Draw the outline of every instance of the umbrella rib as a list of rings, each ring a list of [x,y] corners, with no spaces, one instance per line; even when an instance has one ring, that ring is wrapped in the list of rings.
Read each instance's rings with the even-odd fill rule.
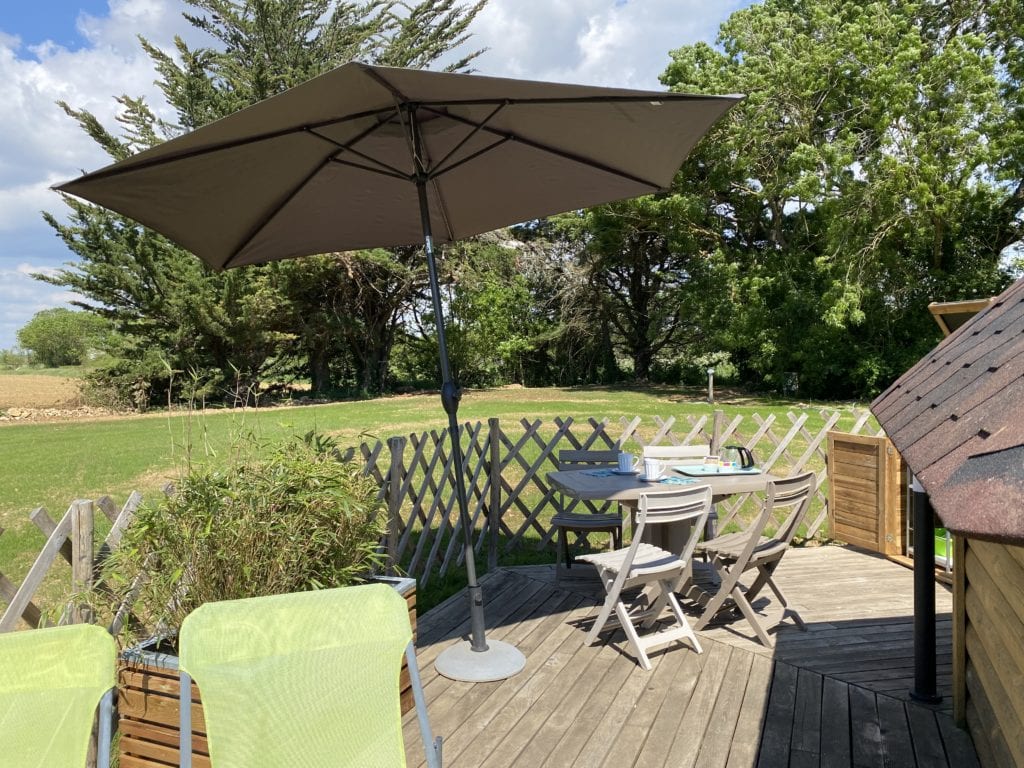
[[[409,180],[409,176],[396,167],[375,158],[354,148],[352,145],[360,141],[386,123],[382,121],[361,133],[346,143],[336,141],[312,129],[309,132],[340,150],[351,153],[389,172],[384,175],[392,175]],[[373,172],[373,169],[351,163],[356,167],[360,167]]]
[[[408,175],[400,172],[383,169],[370,166],[348,160],[344,160],[335,156],[328,159],[333,163],[350,167],[379,175],[393,178],[408,182],[413,180]]]
[[[439,177],[479,157],[508,142],[513,140],[511,137],[503,136],[498,138],[490,144],[455,162],[445,167],[438,167],[434,170],[430,172],[431,179]]]
[[[263,217],[247,234],[238,246],[232,252],[231,256],[221,265],[222,270],[232,267],[240,254],[253,240],[307,184],[330,163],[333,157],[327,157],[317,167],[304,177],[300,183],[296,185],[292,189],[268,215]]]
[[[477,125],[453,148],[440,160],[435,165],[435,169],[443,168],[446,162],[453,156],[468,142],[478,133],[505,107],[504,103],[499,104]]]
[[[502,131],[447,112],[440,112],[431,108],[423,107],[429,111],[468,125],[479,126],[480,130],[489,133],[506,140],[517,142],[529,147],[584,165],[594,168],[649,187],[654,191],[662,190],[662,186],[649,180],[568,151],[559,149],[527,138],[513,132]],[[450,171],[451,167],[443,171]]]
[[[90,182],[146,170],[182,160],[195,158],[225,150],[233,149],[300,133],[306,133],[324,139],[322,135],[315,133],[316,129],[380,115],[383,110],[378,108],[337,118],[333,118],[274,131],[218,143],[182,152],[139,161],[127,167],[122,167],[118,164],[91,173],[55,187],[57,189],[73,192],[72,187],[85,178]],[[370,130],[374,130],[384,124],[383,121],[372,126]]]

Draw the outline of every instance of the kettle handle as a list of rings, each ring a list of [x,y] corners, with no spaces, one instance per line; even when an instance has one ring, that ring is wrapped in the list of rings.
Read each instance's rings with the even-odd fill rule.
[[[751,451],[746,447],[739,445],[731,445],[729,446],[725,446],[726,449],[734,449],[738,451],[740,458],[741,468],[752,468],[756,465]]]

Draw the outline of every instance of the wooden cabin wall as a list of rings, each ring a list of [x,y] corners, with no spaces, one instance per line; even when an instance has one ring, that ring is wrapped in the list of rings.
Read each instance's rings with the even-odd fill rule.
[[[956,707],[958,716],[966,720],[984,768],[1024,768],[1024,548],[971,539],[959,540],[954,555],[964,566],[955,588],[956,615],[954,661]]]

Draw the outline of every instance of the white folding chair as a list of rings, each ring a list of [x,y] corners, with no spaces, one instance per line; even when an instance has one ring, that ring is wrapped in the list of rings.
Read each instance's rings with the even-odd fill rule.
[[[644,670],[651,670],[651,664],[647,654],[647,649],[684,639],[688,640],[699,654],[702,649],[679,604],[675,594],[687,576],[687,566],[710,509],[712,495],[709,486],[694,486],[663,493],[644,493],[639,498],[635,533],[630,546],[609,552],[587,555],[578,559],[591,563],[597,568],[606,591],[606,598],[586,638],[586,644],[593,644],[604,627],[622,626]],[[690,530],[680,551],[672,552],[643,541],[644,529],[650,525],[689,525]],[[640,623],[645,630],[650,630],[668,607],[675,620],[674,624],[641,636],[634,625]],[[643,586],[638,596],[627,603],[622,592]],[[610,616],[614,611],[617,622]]]
[[[816,483],[814,471],[803,474],[768,483],[764,508],[745,531],[723,535],[699,545],[697,551],[708,556],[720,579],[720,587],[707,602],[695,628],[702,629],[719,613],[735,608],[741,612],[762,644],[771,648],[773,644],[751,605],[763,587],[768,586],[778,599],[783,609],[779,622],[790,616],[801,630],[807,628],[797,611],[789,606],[788,600],[772,577],[808,511]],[[773,536],[763,536],[766,527],[779,509],[788,510],[786,517]],[[748,588],[739,581],[744,573],[755,569],[757,573]]]
[[[645,446],[642,452],[643,458],[653,458],[668,462],[679,460],[688,463],[694,463],[690,459],[702,459],[709,454],[709,446],[702,444],[695,445],[653,445]]]
[[[709,454],[711,448],[706,444],[693,444],[689,445],[650,445],[643,448],[643,459],[653,458],[671,466],[675,463],[684,464],[700,463],[703,458]],[[705,538],[713,538],[716,532],[718,515],[713,504],[704,531]]]

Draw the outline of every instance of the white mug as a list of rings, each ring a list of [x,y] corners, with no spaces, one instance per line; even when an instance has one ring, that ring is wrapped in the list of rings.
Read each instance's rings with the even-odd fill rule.
[[[644,476],[648,479],[657,479],[661,478],[664,472],[664,463],[658,459],[652,458],[644,458]]]
[[[628,453],[620,453],[618,457],[618,470],[621,472],[634,472],[639,463],[639,459]]]

